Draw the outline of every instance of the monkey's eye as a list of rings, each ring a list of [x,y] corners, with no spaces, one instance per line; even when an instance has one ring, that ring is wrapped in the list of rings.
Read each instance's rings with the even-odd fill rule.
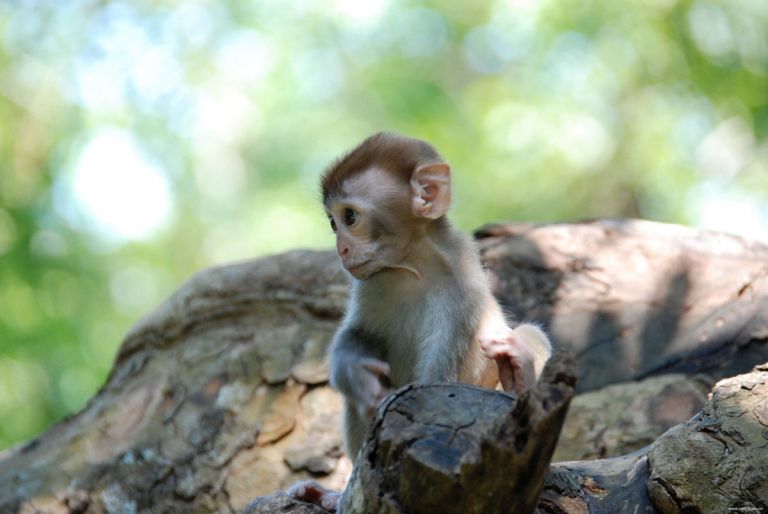
[[[335,221],[332,217],[329,217],[329,220],[331,228],[334,233],[337,231],[337,227]]]
[[[350,226],[354,225],[358,218],[358,213],[354,210],[350,208],[346,208],[344,211],[344,221],[345,225]]]

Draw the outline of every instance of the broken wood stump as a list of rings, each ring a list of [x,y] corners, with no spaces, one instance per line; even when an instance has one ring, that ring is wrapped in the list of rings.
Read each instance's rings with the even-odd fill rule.
[[[558,357],[548,364],[542,380],[534,389],[518,398],[514,395],[464,384],[434,384],[406,386],[395,392],[380,407],[367,436],[365,445],[357,458],[354,471],[340,501],[339,510],[345,514],[400,514],[434,512],[446,514],[490,514],[529,513],[534,511],[575,385],[572,365],[564,358]],[[279,493],[255,500],[249,507],[249,514],[272,512],[276,501],[289,507],[283,512],[299,512],[299,504],[287,505],[288,498]]]

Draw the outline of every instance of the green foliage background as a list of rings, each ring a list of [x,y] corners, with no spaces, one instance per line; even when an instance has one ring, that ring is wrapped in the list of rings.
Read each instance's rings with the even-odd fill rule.
[[[543,221],[632,216],[740,231],[762,238],[768,233],[768,3],[763,0],[630,0],[619,2],[581,0],[435,1],[379,0],[135,1],[33,0],[0,2],[0,448],[28,438],[84,404],[103,382],[123,333],[193,272],[210,265],[298,247],[329,247],[333,242],[317,201],[316,180],[330,159],[376,130],[395,130],[432,141],[453,165],[456,185],[455,219],[467,231],[486,222],[511,219]],[[154,221],[137,233],[121,234],[83,199],[83,188],[97,183],[117,215],[155,213]],[[106,135],[129,145],[136,161],[108,152],[83,176],[86,149]],[[166,194],[126,187],[113,174],[133,167],[149,166]]]

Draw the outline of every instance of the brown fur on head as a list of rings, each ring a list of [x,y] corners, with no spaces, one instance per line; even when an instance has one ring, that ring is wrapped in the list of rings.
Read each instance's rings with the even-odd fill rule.
[[[329,198],[340,192],[341,184],[347,179],[370,168],[378,167],[390,172],[405,182],[409,181],[413,172],[418,166],[429,163],[444,162],[436,150],[426,142],[416,139],[392,133],[380,132],[369,137],[351,151],[334,162],[324,172],[321,180],[322,200],[327,206]]]

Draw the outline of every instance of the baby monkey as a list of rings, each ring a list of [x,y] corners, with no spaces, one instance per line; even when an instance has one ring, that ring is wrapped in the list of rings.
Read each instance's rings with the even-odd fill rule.
[[[336,249],[346,271],[354,278],[346,314],[330,346],[330,382],[344,397],[344,432],[347,455],[353,460],[362,445],[369,422],[379,403],[394,389],[409,383],[462,382],[493,388],[500,382],[504,390],[522,393],[534,385],[551,353],[551,345],[545,334],[535,325],[521,324],[511,329],[491,290],[474,241],[454,228],[446,217],[451,201],[450,167],[429,143],[395,134],[381,133],[372,136],[327,168],[321,180],[323,204],[336,237]],[[313,482],[301,482],[291,489],[292,496],[335,510],[338,496]]]

